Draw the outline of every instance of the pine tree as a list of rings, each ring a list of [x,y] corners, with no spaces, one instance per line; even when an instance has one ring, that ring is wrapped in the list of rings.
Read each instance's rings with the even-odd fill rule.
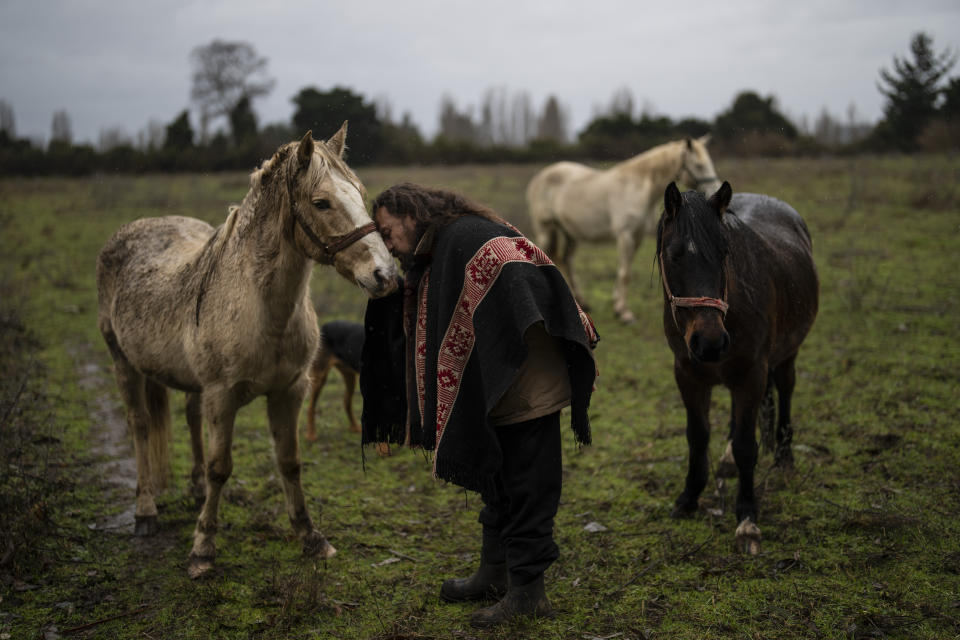
[[[878,88],[887,99],[884,109],[884,119],[878,127],[879,136],[888,144],[904,151],[916,150],[918,136],[937,114],[938,102],[943,91],[940,85],[942,80],[956,62],[955,57],[948,49],[936,55],[932,47],[932,38],[925,33],[921,32],[914,35],[910,45],[910,58],[894,56],[892,72],[881,68]]]

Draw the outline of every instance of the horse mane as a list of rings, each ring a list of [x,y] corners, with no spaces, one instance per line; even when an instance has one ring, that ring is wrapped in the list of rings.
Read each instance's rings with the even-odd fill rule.
[[[653,147],[639,154],[625,160],[617,164],[614,168],[634,169],[641,168],[647,169],[647,165],[659,166],[666,164],[664,156],[675,153],[676,148],[680,145],[685,144],[685,140],[674,140]]]

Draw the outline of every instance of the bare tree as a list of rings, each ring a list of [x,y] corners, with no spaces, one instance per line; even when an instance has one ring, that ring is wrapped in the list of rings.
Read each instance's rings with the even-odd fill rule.
[[[211,120],[228,115],[242,99],[252,100],[257,97],[268,94],[276,82],[266,74],[267,58],[258,56],[252,45],[244,42],[228,42],[215,40],[208,45],[196,47],[190,55],[194,66],[191,98],[197,105],[200,112],[201,140],[206,141]]]
[[[4,100],[0,100],[0,131],[6,134],[11,139],[15,138],[15,123],[14,112],[12,106]]]
[[[469,142],[477,142],[477,127],[472,118],[471,110],[467,109],[464,113],[458,110],[452,97],[445,95],[441,101],[440,128],[440,135],[450,140]]]
[[[511,102],[511,134],[507,143],[512,146],[522,146],[528,143],[528,141],[534,137],[535,131],[535,117],[532,110],[529,94],[522,91],[515,94]]]
[[[568,117],[565,109],[562,108],[556,96],[550,95],[547,99],[537,125],[537,138],[554,141],[562,144],[567,141],[567,127]]]
[[[615,91],[611,99],[607,114],[612,117],[621,116],[627,116],[632,118],[635,110],[635,103],[633,95],[631,91],[628,87],[622,87]]]
[[[53,115],[51,129],[51,143],[62,143],[68,145],[72,143],[72,131],[70,119],[68,113],[64,110],[58,110]]]
[[[161,122],[155,119],[151,119],[148,123],[145,130],[138,133],[138,145],[141,150],[149,151],[161,149],[163,146],[165,138],[165,125]]]
[[[118,147],[127,146],[132,146],[132,141],[129,135],[120,127],[111,127],[101,129],[99,133],[99,140],[98,147],[101,152],[105,152]]]

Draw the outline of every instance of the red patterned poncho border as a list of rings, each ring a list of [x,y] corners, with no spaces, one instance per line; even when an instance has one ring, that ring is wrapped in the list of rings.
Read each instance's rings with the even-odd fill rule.
[[[433,472],[436,477],[436,455],[453,407],[459,393],[463,372],[474,346],[475,338],[473,322],[474,312],[495,283],[505,265],[512,262],[526,262],[538,266],[553,266],[552,262],[542,250],[524,237],[497,236],[483,244],[466,264],[463,286],[451,319],[439,347],[436,374],[436,443]],[[422,417],[424,415],[426,346],[426,316],[428,273],[426,273],[420,289],[415,351],[418,398]],[[592,322],[578,305],[579,316],[589,343],[596,343],[597,337]]]

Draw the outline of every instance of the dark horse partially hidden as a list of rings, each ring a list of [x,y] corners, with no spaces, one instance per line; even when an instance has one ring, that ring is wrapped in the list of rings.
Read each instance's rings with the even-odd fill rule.
[[[712,387],[721,383],[730,390],[732,410],[730,439],[739,482],[736,506],[737,542],[752,553],[758,553],[761,534],[756,524],[757,508],[754,492],[754,471],[758,450],[755,434],[758,414],[772,381],[778,394],[775,464],[788,468],[792,466],[790,413],[797,353],[817,314],[819,286],[808,229],[799,214],[788,204],[762,194],[733,194],[726,181],[709,200],[695,190],[681,194],[674,182],[665,190],[665,208],[657,229],[657,251],[664,293],[664,332],[675,357],[673,372],[686,409],[689,464],[685,487],[675,504],[674,517],[695,512],[708,478],[709,409]]]

